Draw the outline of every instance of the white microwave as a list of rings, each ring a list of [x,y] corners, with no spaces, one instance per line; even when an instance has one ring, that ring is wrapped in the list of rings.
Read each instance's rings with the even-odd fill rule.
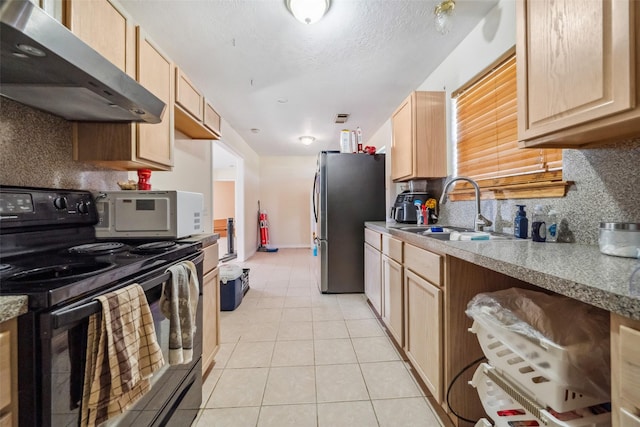
[[[162,240],[177,239],[204,232],[202,218],[204,203],[203,194],[181,191],[152,191],[107,191],[94,194],[99,220],[95,227],[96,237],[100,239],[107,238],[140,238],[145,239],[152,238]]]

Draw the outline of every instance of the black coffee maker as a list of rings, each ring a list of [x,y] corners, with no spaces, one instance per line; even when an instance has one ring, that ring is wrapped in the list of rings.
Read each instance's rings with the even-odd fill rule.
[[[434,208],[427,208],[427,224],[435,224],[437,221],[437,200],[430,194],[426,192],[414,192],[406,191],[397,195],[395,202],[391,210],[391,216],[397,223],[409,223],[416,224],[418,217],[418,210],[414,203],[416,200],[420,200],[422,205],[427,204],[431,204]]]

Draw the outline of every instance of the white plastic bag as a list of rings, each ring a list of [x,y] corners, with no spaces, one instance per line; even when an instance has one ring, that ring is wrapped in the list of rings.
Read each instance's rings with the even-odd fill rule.
[[[542,364],[538,358],[532,366],[547,378],[575,391],[595,397],[610,398],[610,357],[609,316],[608,312],[567,297],[517,288],[511,288],[506,290],[476,295],[468,304],[466,314],[475,319],[479,317],[494,327],[506,346],[526,360],[531,360],[532,355],[515,346],[510,345],[509,334],[518,334],[537,344],[540,352],[545,360]]]

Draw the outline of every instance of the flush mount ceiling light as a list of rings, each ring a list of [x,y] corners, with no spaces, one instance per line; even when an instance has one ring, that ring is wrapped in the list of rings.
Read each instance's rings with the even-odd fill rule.
[[[309,145],[315,141],[315,137],[311,136],[303,136],[299,137],[300,142],[305,145]]]
[[[325,15],[329,8],[330,4],[330,0],[285,0],[286,7],[296,19],[305,24],[312,24],[320,20]]]
[[[451,30],[452,24],[452,19],[454,14],[455,8],[455,0],[443,0],[434,8],[435,24],[436,30],[442,34],[447,34]]]

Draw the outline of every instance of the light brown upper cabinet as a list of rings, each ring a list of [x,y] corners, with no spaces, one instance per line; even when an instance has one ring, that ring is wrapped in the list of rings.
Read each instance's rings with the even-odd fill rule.
[[[391,119],[392,129],[391,162],[391,173],[393,181],[405,181],[417,178],[434,178],[447,176],[447,169],[445,92],[432,92],[416,91],[406,98],[393,114]]]
[[[634,0],[597,1],[545,0],[517,0],[517,23],[518,139],[521,147],[555,147],[574,148],[617,140],[640,134],[640,26],[640,4]]]
[[[175,128],[191,138],[196,139],[216,140],[220,138],[220,117],[195,86],[177,66],[175,72]]]
[[[173,144],[174,140],[173,119],[174,66],[170,60],[159,51],[140,27],[135,27],[135,46],[131,49],[136,52],[135,73],[136,80],[166,104],[162,121],[156,124],[140,123],[105,123],[83,122],[74,124],[74,160],[98,164],[112,169],[125,170],[135,170],[141,168],[148,168],[154,170],[171,170],[173,166]]]
[[[106,0],[99,1],[67,0],[64,4],[64,22],[66,27],[91,47],[123,71],[127,71],[126,45],[131,34],[127,30],[127,18],[110,2]]]

